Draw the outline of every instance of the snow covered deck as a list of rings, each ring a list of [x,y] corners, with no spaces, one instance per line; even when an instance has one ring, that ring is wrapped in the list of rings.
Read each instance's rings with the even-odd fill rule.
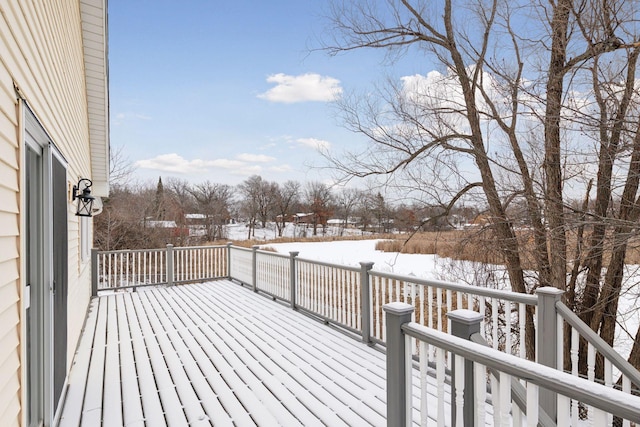
[[[142,426],[277,425],[386,426],[385,355],[331,328],[227,280],[206,283],[154,288],[136,292],[127,292],[93,298],[71,375],[59,426]]]

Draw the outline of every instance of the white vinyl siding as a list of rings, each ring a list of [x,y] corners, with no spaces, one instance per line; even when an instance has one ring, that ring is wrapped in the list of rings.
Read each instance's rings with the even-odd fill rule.
[[[15,426],[20,424],[20,373],[20,319],[19,244],[19,174],[18,170],[19,146],[17,127],[16,101],[10,97],[11,94],[6,86],[8,72],[0,56],[0,257],[0,426]],[[0,28],[2,28],[2,20],[0,16]]]
[[[39,1],[1,0],[0,5],[0,43],[2,50],[0,57],[0,426],[7,427],[20,426],[23,415],[25,390],[19,387],[24,381],[24,363],[21,359],[23,350],[24,326],[21,322],[24,310],[21,298],[25,284],[20,281],[23,243],[20,235],[22,200],[20,192],[23,132],[25,127],[18,104],[19,96],[25,100],[54,144],[68,162],[67,179],[69,189],[81,177],[92,177],[88,103],[80,0]],[[68,212],[69,272],[68,295],[68,365],[70,367],[90,296],[90,263],[81,263],[80,231],[78,218],[74,216],[74,207],[69,199]],[[105,93],[105,87],[91,88]],[[106,123],[106,97],[103,97],[105,116]],[[96,21],[99,17],[100,7],[96,7]],[[14,85],[19,89],[19,95],[15,92]]]

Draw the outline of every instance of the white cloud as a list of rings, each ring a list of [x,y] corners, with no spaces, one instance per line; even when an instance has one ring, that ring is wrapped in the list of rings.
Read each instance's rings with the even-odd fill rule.
[[[257,154],[242,153],[237,156],[238,159],[243,161],[250,162],[267,163],[276,160],[274,157],[269,156],[265,155]]]
[[[135,166],[145,169],[150,169],[168,172],[184,174],[203,173],[211,169],[223,169],[232,171],[247,168],[247,163],[241,160],[225,159],[224,158],[211,160],[195,159],[191,160],[187,160],[175,153],[170,153],[157,156],[150,159],[140,160],[135,162]]]
[[[185,173],[203,171],[202,166],[202,160],[188,161],[176,153],[170,153],[157,156],[151,159],[146,159],[135,162],[135,166],[144,169],[150,169],[168,172],[181,173]]]
[[[324,140],[313,138],[300,138],[295,141],[303,146],[311,148],[317,150],[329,150],[331,146],[329,142]]]
[[[163,154],[150,159],[146,159],[135,162],[136,167],[170,173],[187,174],[191,175],[207,173],[216,170],[223,170],[232,175],[248,176],[261,173],[263,169],[258,163],[263,163],[272,162],[277,159],[264,155],[255,155],[247,153],[240,154],[234,159],[221,158],[210,160],[197,159],[187,160],[180,155],[175,153]],[[279,167],[269,169],[277,171]]]
[[[343,90],[340,86],[340,81],[334,78],[313,73],[308,73],[296,76],[287,75],[282,73],[278,73],[268,77],[267,82],[276,84],[276,86],[263,93],[258,95],[259,98],[274,102],[291,103],[310,101],[315,101],[326,102],[335,100],[342,94]]]

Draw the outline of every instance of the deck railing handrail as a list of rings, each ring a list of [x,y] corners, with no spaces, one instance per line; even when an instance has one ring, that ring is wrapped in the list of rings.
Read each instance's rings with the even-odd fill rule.
[[[319,266],[323,266],[332,268],[336,268],[349,271],[358,272],[360,271],[360,267],[345,265],[334,263],[323,261],[310,259],[301,257],[297,257],[297,262],[305,262],[314,264]]]

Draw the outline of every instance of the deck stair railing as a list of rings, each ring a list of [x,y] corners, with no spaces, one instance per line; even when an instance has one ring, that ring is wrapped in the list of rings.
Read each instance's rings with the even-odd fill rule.
[[[381,307],[393,301],[412,305],[411,321],[435,331],[450,333],[452,326],[448,312],[465,309],[480,313],[480,335],[494,350],[522,359],[527,359],[607,387],[618,389],[627,394],[640,394],[640,373],[595,333],[561,302],[562,292],[554,288],[541,288],[531,295],[477,286],[426,279],[373,270],[373,263],[361,262],[359,267],[342,265],[301,258],[296,251],[286,255],[261,249],[257,246],[245,248],[228,245],[176,248],[170,245],[163,249],[120,251],[92,251],[94,296],[98,291],[136,288],[141,286],[179,284],[225,277],[234,280],[274,299],[288,304],[294,309],[357,334],[369,345],[388,343],[386,318]],[[438,355],[435,347],[429,346],[425,357],[421,357],[420,347],[416,344],[411,350],[413,357],[431,365],[436,362]],[[553,392],[541,395],[541,404],[545,412],[552,415],[556,413],[557,399]],[[587,363],[586,371],[579,369],[580,340],[586,341]],[[596,375],[596,360],[603,360],[603,375]],[[585,406],[573,399],[573,415]]]
[[[628,426],[640,424],[640,398],[603,384],[598,384],[546,366],[502,352],[473,341],[472,337],[479,332],[482,314],[468,310],[453,310],[448,316],[452,321],[454,334],[447,334],[411,321],[414,307],[409,304],[394,302],[385,305],[387,336],[387,415],[388,425],[407,426],[417,417],[412,413],[411,388],[418,386],[421,392],[419,417],[421,425],[426,425],[429,418],[438,420],[438,425],[473,426],[479,425],[522,426]],[[424,358],[419,358],[420,384],[411,384],[412,355],[410,350],[415,344],[423,355],[434,349],[437,358],[436,365],[429,365]],[[557,411],[549,415],[542,404],[542,396],[554,395]],[[427,393],[427,377],[435,375],[438,393]],[[514,380],[522,390],[517,397],[513,390]],[[445,405],[444,396],[450,396],[451,405]],[[451,378],[445,378],[445,371],[452,371]],[[438,396],[437,401],[432,401],[434,395]]]

